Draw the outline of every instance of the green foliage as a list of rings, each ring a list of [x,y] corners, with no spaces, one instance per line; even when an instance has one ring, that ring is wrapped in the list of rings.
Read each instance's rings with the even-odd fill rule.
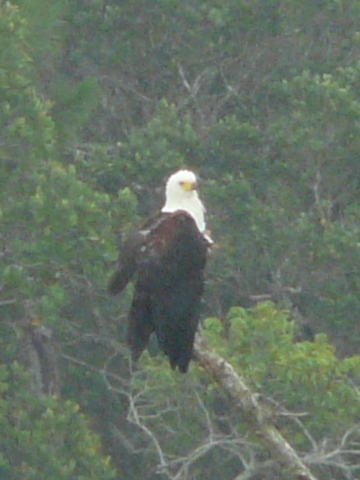
[[[324,334],[316,335],[314,342],[294,342],[294,323],[289,321],[287,312],[277,311],[271,303],[263,303],[248,311],[238,307],[233,308],[229,314],[230,329],[227,337],[220,340],[216,319],[206,320],[205,332],[213,348],[225,357],[245,378],[255,391],[282,402],[286,399],[286,408],[291,411],[305,414],[303,421],[315,438],[340,435],[349,429],[354,423],[358,422],[358,394],[351,385],[349,378],[358,376],[360,372],[360,356],[355,356],[350,359],[340,360],[335,356],[334,349]],[[297,434],[298,445],[304,448],[307,440]],[[285,430],[290,428],[287,424]],[[286,430],[285,435],[290,435]]]
[[[76,144],[81,129],[85,129],[87,125],[91,120],[99,101],[100,92],[97,80],[93,77],[89,77],[77,82],[74,86],[70,86],[61,79],[58,84],[54,85],[52,94],[55,101],[51,112],[57,127],[57,136],[60,143],[64,140],[69,143],[71,142]],[[68,144],[64,146],[68,149]]]
[[[28,391],[28,385],[25,374],[15,363],[9,371],[4,365],[0,370],[0,422],[2,433],[1,440],[0,473],[3,479],[47,479],[51,478],[55,480],[74,478],[81,479],[114,479],[114,469],[110,466],[110,458],[101,454],[98,436],[91,432],[87,420],[79,411],[79,407],[72,401],[62,401],[54,397],[48,397],[40,398],[32,396]],[[9,383],[11,374],[11,388]]]
[[[192,165],[196,166],[198,151],[198,137],[192,126],[189,116],[179,119],[175,105],[169,105],[164,99],[158,106],[157,110],[152,118],[144,129],[135,130],[129,137],[128,142],[119,142],[117,154],[119,164],[121,159],[126,159],[126,178],[134,178],[139,171],[143,172],[137,180],[143,185],[146,185],[150,181],[161,178],[168,172],[187,164],[187,159],[192,158]]]
[[[122,343],[132,286],[115,302],[105,295],[106,282],[117,255],[117,239],[159,208],[163,193],[163,179],[175,169],[186,166],[198,170],[203,181],[201,187],[216,245],[210,259],[204,313],[211,315],[206,331],[217,351],[229,359],[256,389],[292,410],[309,413],[304,421],[314,437],[334,442],[359,420],[351,382],[359,382],[359,352],[358,319],[360,314],[359,279],[359,153],[360,88],[358,2],[329,0],[300,2],[256,1],[111,1],[19,0],[15,5],[5,1],[0,8],[0,296],[0,360],[8,366],[19,354],[33,320],[51,329],[62,356],[62,400],[28,398],[32,408],[22,414],[26,425],[20,457],[27,463],[33,454],[36,478],[73,475],[73,457],[64,449],[63,464],[52,453],[51,424],[63,432],[62,416],[81,415],[71,410],[79,403],[122,473],[133,479],[156,472],[159,459],[150,435],[127,421],[129,392],[137,395],[142,419],[157,436],[169,459],[187,455],[205,440],[208,418],[225,399],[194,364],[186,381],[173,374],[162,356],[144,356],[129,388],[127,351]],[[236,478],[243,464],[225,449],[213,448],[190,467],[189,478]],[[266,304],[252,310],[228,309],[234,305],[251,306],[257,298],[269,298],[290,311],[295,323],[288,323],[287,314]],[[35,445],[43,443],[46,471],[40,468],[41,451],[30,451],[25,440],[31,422],[38,426]],[[212,420],[221,433],[224,420],[246,433],[246,427],[229,408],[221,419],[214,413]],[[314,342],[293,342],[300,321],[313,330]],[[10,479],[18,467],[2,454],[0,464]],[[10,376],[0,384],[15,398],[18,382]],[[280,420],[284,433],[295,436],[295,429]],[[10,408],[5,392],[0,412]],[[42,415],[49,409],[59,419],[48,419]],[[295,440],[302,448],[305,443],[301,433]],[[326,472],[327,478],[338,478],[338,472]]]
[[[1,127],[1,145],[0,149],[2,192],[5,184],[9,188],[9,180],[15,179],[19,182],[26,173],[39,164],[40,160],[49,153],[53,144],[53,123],[48,114],[49,104],[41,100],[31,82],[32,63],[26,47],[26,21],[20,16],[18,8],[6,2],[0,9],[0,39],[2,46],[0,54],[0,95],[2,99],[0,109]],[[18,190],[18,185],[14,182],[11,187]]]

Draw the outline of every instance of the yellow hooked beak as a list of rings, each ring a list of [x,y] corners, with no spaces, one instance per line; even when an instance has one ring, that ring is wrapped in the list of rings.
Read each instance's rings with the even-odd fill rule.
[[[196,190],[198,187],[198,186],[197,182],[187,181],[189,182],[180,182],[180,186],[181,186],[183,190],[188,191]]]

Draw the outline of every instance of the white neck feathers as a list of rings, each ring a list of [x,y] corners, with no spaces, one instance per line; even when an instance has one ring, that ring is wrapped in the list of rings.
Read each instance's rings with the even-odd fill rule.
[[[167,198],[164,206],[161,211],[165,213],[171,213],[179,210],[183,210],[190,214],[193,218],[200,232],[204,233],[206,229],[205,218],[204,219],[205,208],[200,199],[196,191],[191,191],[187,196],[179,195],[169,195],[167,190]]]

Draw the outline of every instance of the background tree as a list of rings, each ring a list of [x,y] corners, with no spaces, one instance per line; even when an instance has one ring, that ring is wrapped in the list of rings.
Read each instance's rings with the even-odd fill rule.
[[[37,448],[48,443],[43,412],[49,407],[54,413],[52,432],[64,414],[65,419],[55,443],[76,442],[69,418],[76,418],[83,438],[100,436],[92,445],[96,467],[90,467],[92,446],[87,446],[83,461],[98,478],[113,474],[106,455],[110,456],[118,478],[196,478],[214,475],[220,479],[289,478],[256,440],[236,407],[195,364],[188,378],[174,376],[160,356],[142,358],[142,369],[129,378],[124,326],[131,288],[115,302],[105,292],[108,276],[117,255],[117,239],[162,204],[163,179],[183,165],[196,169],[202,178],[202,189],[217,245],[210,259],[203,317],[213,317],[204,324],[211,346],[228,360],[254,390],[260,392],[271,420],[302,454],[302,459],[321,478],[355,479],[358,473],[358,356],[359,278],[358,131],[359,125],[358,4],[355,0],[312,2],[262,0],[257,2],[237,1],[105,1],[21,0],[0,6],[0,197],[1,201],[0,358],[4,367],[3,422],[19,397],[28,399],[18,407],[31,427],[40,422],[29,464],[24,461],[21,473],[11,448],[1,461],[9,478],[30,478],[32,468],[40,478]],[[18,382],[13,374],[17,360],[28,367],[30,379]],[[71,451],[65,450],[65,463],[57,467],[63,478],[73,472]],[[22,424],[8,422],[9,435],[23,435]],[[59,393],[57,400],[43,395]],[[257,305],[261,299],[274,302]]]

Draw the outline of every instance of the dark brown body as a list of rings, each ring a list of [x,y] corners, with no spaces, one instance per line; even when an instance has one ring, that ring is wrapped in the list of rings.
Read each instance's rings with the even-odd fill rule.
[[[128,240],[123,253],[125,257],[109,285],[110,293],[118,294],[137,271],[137,276],[134,295],[130,311],[127,337],[134,360],[138,359],[147,345],[151,334],[155,331],[160,349],[168,356],[172,369],[178,367],[181,372],[186,373],[192,354],[194,338],[199,323],[200,305],[204,283],[204,271],[209,243],[199,231],[192,217],[182,210],[172,213],[164,213],[153,222]]]

